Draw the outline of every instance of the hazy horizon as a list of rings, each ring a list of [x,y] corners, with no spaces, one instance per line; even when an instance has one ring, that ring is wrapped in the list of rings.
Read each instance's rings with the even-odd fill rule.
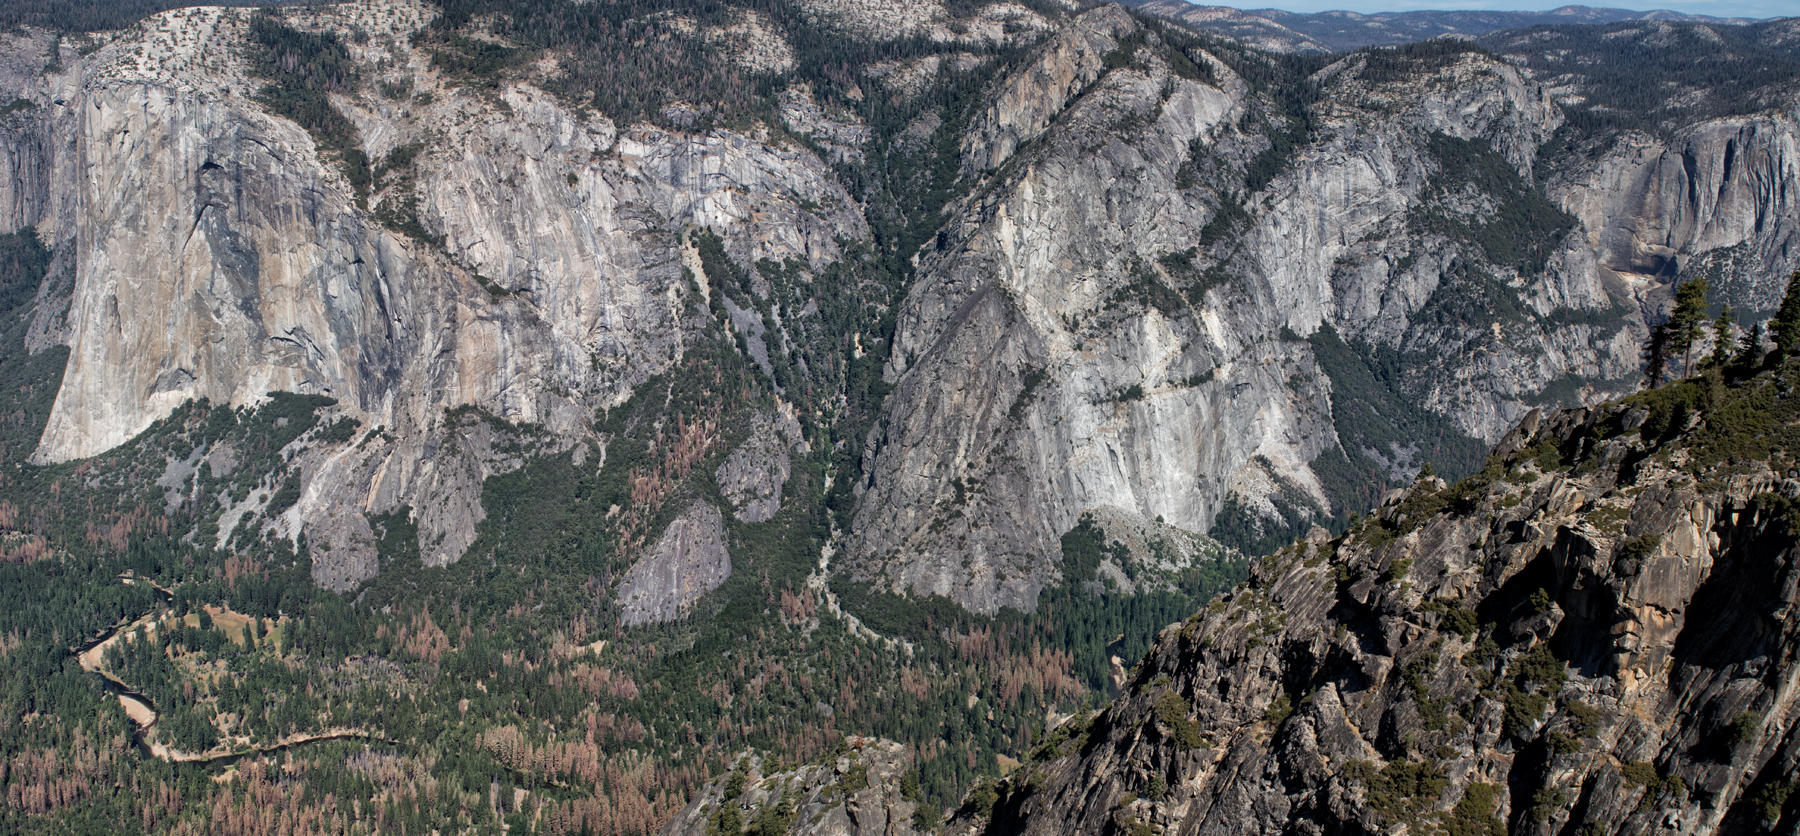
[[[1769,18],[1792,16],[1800,12],[1792,0],[1662,0],[1658,2],[1607,2],[1585,3],[1549,2],[1497,3],[1492,0],[1290,0],[1279,2],[1200,0],[1196,5],[1216,5],[1249,10],[1271,8],[1300,13],[1312,13],[1330,11],[1350,11],[1362,13],[1405,11],[1545,11],[1568,5],[1584,5],[1596,8],[1617,8],[1641,11],[1663,10],[1691,14],[1724,17]]]

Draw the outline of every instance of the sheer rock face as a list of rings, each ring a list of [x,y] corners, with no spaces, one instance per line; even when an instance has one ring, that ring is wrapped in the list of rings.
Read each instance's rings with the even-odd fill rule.
[[[302,500],[281,524],[288,533],[312,532],[344,565],[319,567],[321,581],[342,589],[366,578],[375,566],[361,515],[412,507],[427,563],[442,564],[461,556],[481,519],[481,480],[524,462],[469,439],[447,411],[462,405],[548,432],[529,447],[553,453],[590,438],[593,409],[623,402],[636,384],[671,367],[698,321],[688,317],[697,288],[683,276],[678,237],[691,224],[713,229],[736,257],[820,266],[839,258],[839,243],[868,237],[861,215],[824,163],[804,150],[725,131],[686,135],[577,116],[540,91],[516,82],[488,97],[445,83],[403,35],[429,18],[423,7],[394,2],[336,5],[292,17],[295,26],[339,31],[374,75],[404,74],[424,97],[397,103],[367,91],[336,101],[358,126],[370,159],[417,148],[410,170],[385,177],[365,202],[308,133],[249,98],[264,82],[248,75],[240,54],[249,10],[185,9],[154,16],[83,57],[65,49],[62,71],[40,76],[9,72],[4,98],[32,105],[0,119],[0,163],[15,174],[0,181],[0,217],[9,229],[34,225],[72,275],[66,329],[49,322],[43,330],[73,350],[37,459],[46,463],[89,456],[121,443],[188,399],[247,404],[280,390],[331,395],[346,413],[387,432],[312,468]],[[387,230],[368,207],[402,207],[416,198],[419,222],[441,245]],[[45,45],[9,34],[18,50]],[[374,37],[349,39],[352,26]]]
[[[1004,162],[1013,174],[997,174],[993,192],[967,202],[921,265],[921,277],[901,310],[889,374],[897,381],[887,416],[870,441],[867,484],[854,533],[860,570],[918,592],[944,595],[985,613],[1006,605],[1029,610],[1059,561],[1057,538],[1091,507],[1114,506],[1204,531],[1235,465],[1215,426],[1237,426],[1251,439],[1297,435],[1316,411],[1280,383],[1280,363],[1296,353],[1280,343],[1240,344],[1198,298],[1161,311],[1120,293],[1135,275],[1154,274],[1157,256],[1185,248],[1211,215],[1205,204],[1188,204],[1172,188],[1192,143],[1226,134],[1242,112],[1242,83],[1230,78],[1222,88],[1178,76],[1146,48],[1142,64],[1101,76],[1045,129],[1042,104],[1061,102],[1118,46],[1113,33],[1136,25],[1115,8],[1087,13],[1043,48],[1044,62],[1079,64],[1063,72],[1028,64],[1020,90],[1008,87],[978,122],[965,158],[977,167]],[[1187,384],[1223,364],[1260,383],[1240,397],[1227,385]],[[1012,157],[1012,149],[1027,140],[1036,153]]]
[[[745,754],[734,771],[742,780],[742,790],[733,794],[731,787],[740,779],[729,776],[710,785],[663,829],[664,836],[700,836],[717,831],[708,826],[728,809],[746,824],[786,809],[793,811],[781,832],[797,836],[911,836],[917,832],[913,818],[916,804],[900,792],[902,777],[912,766],[912,757],[906,748],[890,741],[850,737],[849,751],[820,763],[769,774],[761,755]]]
[[[400,382],[405,358],[428,336],[419,318],[425,308],[450,305],[438,294],[404,294],[418,269],[403,248],[358,217],[348,196],[327,186],[302,130],[249,109],[210,101],[197,94],[165,95],[149,85],[119,83],[78,98],[77,139],[89,175],[72,185],[83,216],[70,337],[73,355],[36,459],[49,462],[85,457],[117,445],[189,398],[245,403],[274,390],[327,394],[365,410],[378,409]]]
[[[965,167],[980,183],[921,257],[920,277],[901,310],[889,372],[895,393],[866,447],[867,476],[847,564],[856,575],[902,591],[946,595],[979,612],[1030,607],[1060,561],[1057,539],[1086,509],[1114,508],[1204,532],[1229,496],[1265,508],[1269,491],[1337,513],[1314,460],[1344,443],[1331,401],[1338,387],[1303,339],[1323,329],[1404,358],[1404,394],[1473,439],[1492,441],[1544,399],[1594,398],[1636,385],[1646,310],[1656,317],[1672,275],[1713,269],[1727,277],[1725,297],[1741,309],[1772,311],[1780,289],[1748,275],[1782,276],[1799,262],[1792,197],[1800,125],[1790,113],[1692,124],[1666,143],[1630,134],[1608,138],[1590,157],[1555,158],[1543,209],[1524,209],[1482,182],[1510,181],[1532,190],[1542,149],[1563,124],[1562,109],[1525,69],[1469,52],[1396,74],[1369,68],[1367,56],[1351,55],[1317,73],[1316,131],[1260,187],[1247,173],[1270,140],[1254,127],[1270,110],[1227,66],[1191,49],[1206,78],[1175,73],[1157,37],[1112,8],[1079,16],[1000,82],[963,141]],[[1554,212],[1558,204],[1574,218],[1568,235],[1548,240],[1538,265],[1454,230],[1440,218],[1481,226],[1509,214]],[[1422,448],[1404,441],[1368,454],[1409,473]],[[1457,157],[1458,148],[1476,148],[1480,163]],[[1634,275],[1656,257],[1659,276]]]
[[[673,621],[684,615],[694,602],[723,583],[731,575],[731,559],[726,549],[722,515],[711,504],[700,502],[691,506],[672,521],[658,540],[627,572],[616,591],[621,623],[627,626]]]
[[[1164,633],[1119,701],[1062,729],[1050,759],[1027,765],[1004,784],[991,810],[966,809],[951,833],[1096,833],[1141,824],[1169,833],[1390,832],[1405,823],[1416,831],[1450,816],[1484,832],[1761,832],[1796,815],[1781,803],[1800,770],[1800,705],[1794,698],[1800,640],[1800,564],[1791,507],[1800,487],[1783,464],[1716,458],[1678,434],[1669,439],[1638,431],[1655,405],[1579,410],[1527,421],[1503,442],[1485,475],[1451,489],[1433,478],[1392,499],[1369,524],[1333,541],[1319,535],[1266,561],[1249,585]],[[1765,405],[1791,384],[1791,373],[1766,391]]]
[[[1557,183],[1559,195],[1570,211],[1580,217],[1599,265],[1636,282],[1704,266],[1709,257],[1733,256],[1723,275],[1759,279],[1742,291],[1761,308],[1771,307],[1781,292],[1784,269],[1800,248],[1800,132],[1795,129],[1800,110],[1777,114],[1726,118],[1690,126],[1666,139],[1636,133],[1620,141],[1594,166]]]

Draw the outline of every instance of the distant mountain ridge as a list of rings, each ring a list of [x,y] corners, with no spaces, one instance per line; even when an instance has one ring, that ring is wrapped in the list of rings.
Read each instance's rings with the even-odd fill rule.
[[[1286,53],[1342,52],[1370,46],[1398,45],[1448,35],[1479,37],[1502,31],[1543,25],[1600,24],[1640,21],[1656,21],[1738,25],[1755,22],[1746,18],[1723,18],[1661,10],[1643,11],[1570,5],[1546,11],[1436,10],[1364,14],[1347,11],[1298,13],[1275,9],[1246,10],[1222,6],[1199,5],[1180,0],[1150,0],[1131,4],[1152,14],[1176,20],[1197,28],[1242,40],[1257,48]]]

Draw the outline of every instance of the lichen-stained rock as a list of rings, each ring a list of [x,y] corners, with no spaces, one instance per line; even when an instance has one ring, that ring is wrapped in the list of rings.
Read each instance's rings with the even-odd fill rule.
[[[749,752],[741,757],[731,773],[708,787],[662,829],[663,836],[702,836],[731,831],[728,823],[757,824],[758,832],[789,834],[793,836],[907,836],[930,831],[937,822],[915,822],[918,803],[904,793],[903,775],[913,766],[910,752],[901,744],[879,739],[849,737],[842,750],[826,757],[824,761],[780,772],[764,772],[769,767],[762,756]]]
[[[1482,472],[1453,486],[1427,477],[1342,537],[1317,535],[1264,561],[1250,583],[1165,632],[1136,670],[1124,697],[1052,734],[1045,756],[965,806],[950,833],[1049,833],[1149,830],[1174,833],[1307,832],[1715,833],[1792,832],[1800,816],[1792,801],[1800,772],[1800,561],[1793,466],[1800,449],[1800,369],[1791,366],[1732,385],[1694,379],[1620,403],[1530,418],[1506,438]]]
[[[716,508],[704,501],[692,505],[670,523],[661,536],[630,568],[618,585],[616,597],[622,625],[631,626],[676,620],[686,614],[695,601],[724,582],[731,573],[731,558],[726,548],[722,515]]]

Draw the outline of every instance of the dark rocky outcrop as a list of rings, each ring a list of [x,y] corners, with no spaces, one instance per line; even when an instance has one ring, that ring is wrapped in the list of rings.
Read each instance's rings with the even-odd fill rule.
[[[867,738],[849,738],[842,751],[831,754],[819,762],[779,772],[760,755],[745,754],[730,774],[706,788],[691,804],[662,830],[664,836],[709,836],[716,833],[736,833],[746,824],[759,833],[788,833],[797,836],[914,836],[918,804],[906,789],[903,777],[914,764],[906,747],[890,741]]]
[[[1449,832],[1456,833],[1791,832],[1800,820],[1794,792],[1800,769],[1800,557],[1796,470],[1799,369],[1789,368],[1738,384],[1691,380],[1602,407],[1529,417],[1502,442],[1481,473],[1454,485],[1426,477],[1344,536],[1315,535],[1267,559],[1247,585],[1165,632],[1116,703],[1057,728],[1029,763],[993,791],[978,791],[951,830],[960,833],[1270,833]]]

